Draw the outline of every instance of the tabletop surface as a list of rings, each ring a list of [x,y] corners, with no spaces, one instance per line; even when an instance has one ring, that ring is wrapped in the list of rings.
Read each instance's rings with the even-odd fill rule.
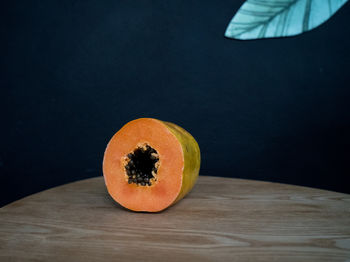
[[[168,261],[339,261],[350,261],[350,195],[298,186],[248,180],[200,176],[195,188],[186,198],[161,213],[135,213],[122,208],[111,199],[106,190],[102,176],[68,184],[41,192],[12,203],[0,209],[0,261]]]

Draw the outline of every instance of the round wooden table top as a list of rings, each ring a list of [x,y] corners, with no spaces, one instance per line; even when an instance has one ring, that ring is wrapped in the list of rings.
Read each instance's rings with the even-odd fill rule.
[[[160,213],[135,213],[122,208],[109,197],[102,177],[88,179],[47,190],[30,196],[10,204],[0,209],[0,261],[182,261],[328,261],[350,261],[350,195],[322,190],[275,183],[225,178],[200,176],[194,190],[184,199],[175,205]]]

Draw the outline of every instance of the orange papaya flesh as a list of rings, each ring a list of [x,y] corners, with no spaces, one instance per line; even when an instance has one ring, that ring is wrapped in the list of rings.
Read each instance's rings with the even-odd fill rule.
[[[161,211],[181,200],[193,187],[199,175],[200,163],[200,150],[198,144],[191,134],[182,128],[172,123],[150,118],[141,118],[132,121],[123,126],[110,140],[105,151],[103,161],[103,173],[106,186],[109,193],[114,200],[124,207],[133,211],[156,212]]]

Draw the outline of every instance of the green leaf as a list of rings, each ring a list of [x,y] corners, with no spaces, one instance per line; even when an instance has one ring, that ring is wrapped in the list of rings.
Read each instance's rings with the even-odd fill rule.
[[[290,36],[297,35],[310,30],[318,26],[327,20],[340,8],[348,1],[346,0],[247,0],[240,8],[227,27],[225,34],[226,37],[244,40],[252,39],[267,38]]]

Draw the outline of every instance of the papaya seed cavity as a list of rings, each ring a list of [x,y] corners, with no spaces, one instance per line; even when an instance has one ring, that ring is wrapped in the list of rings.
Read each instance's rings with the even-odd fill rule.
[[[137,147],[134,151],[127,154],[126,158],[126,163],[124,167],[127,175],[127,179],[129,184],[136,184],[139,186],[150,186],[156,181],[156,177],[159,166],[159,156],[157,151],[153,148],[147,144]]]

